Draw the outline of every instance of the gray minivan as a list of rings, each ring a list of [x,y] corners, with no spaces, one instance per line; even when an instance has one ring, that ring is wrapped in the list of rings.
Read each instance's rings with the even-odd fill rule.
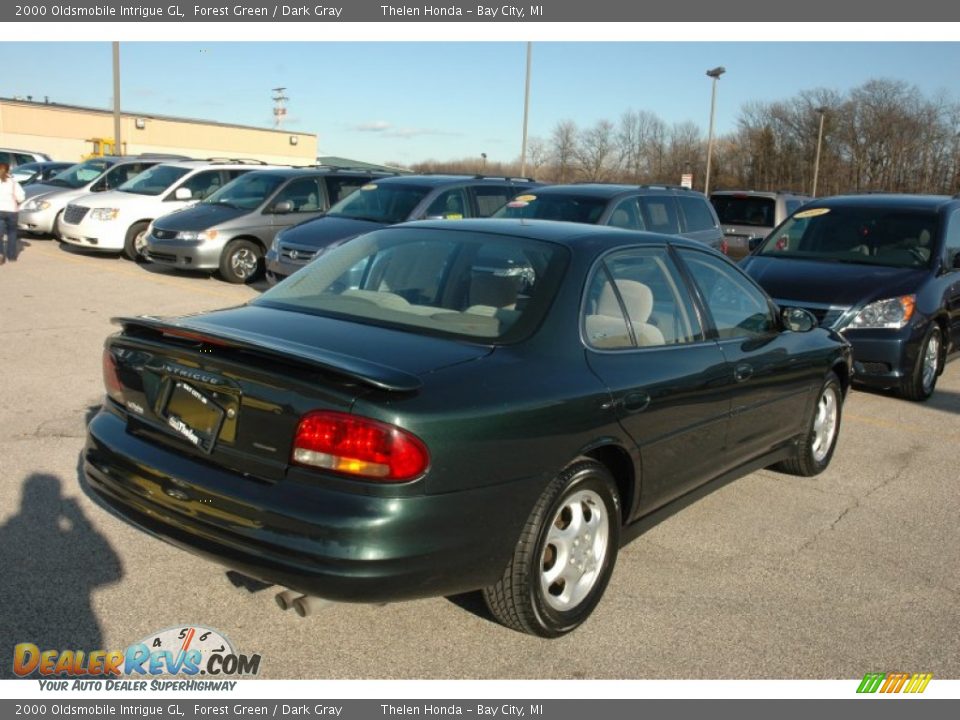
[[[811,199],[809,195],[787,191],[764,191],[726,190],[712,192],[710,198],[722,225],[724,237],[720,250],[735,260],[747,255],[778,225]]]
[[[263,257],[279,230],[321,215],[336,202],[348,196],[374,178],[387,174],[370,171],[318,166],[313,168],[278,168],[250,172],[232,181],[199,203],[159,218],[153,222],[147,236],[145,258],[151,262],[188,270],[218,271],[223,280],[234,283],[249,283],[261,273]]]

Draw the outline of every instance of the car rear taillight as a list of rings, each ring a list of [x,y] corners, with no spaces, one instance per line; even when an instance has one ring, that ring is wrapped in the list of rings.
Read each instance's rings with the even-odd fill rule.
[[[104,386],[109,397],[118,402],[123,404],[123,388],[118,376],[116,360],[111,351],[106,347],[103,352],[102,363]]]
[[[729,245],[726,239],[722,239],[720,243],[719,248],[723,254],[728,255],[729,253]]]
[[[422,474],[429,466],[429,453],[422,441],[401,428],[374,420],[334,411],[314,411],[302,417],[296,431],[291,459],[295,464],[326,469],[342,474],[389,482],[400,482],[410,480]]]

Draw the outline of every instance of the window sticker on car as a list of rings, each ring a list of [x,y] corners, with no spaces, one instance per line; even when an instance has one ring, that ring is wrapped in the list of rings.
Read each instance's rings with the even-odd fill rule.
[[[521,195],[514,198],[514,202],[521,202],[526,204],[533,201],[537,199],[537,195],[525,194],[526,195]]]
[[[798,212],[793,217],[798,219],[814,217],[824,215],[830,212],[830,208],[817,208]]]
[[[363,186],[359,189],[362,191],[371,191],[377,189],[378,186],[375,184],[368,184]]]
[[[444,219],[451,220],[458,220],[463,219],[463,215],[459,213],[449,213],[444,216]]]

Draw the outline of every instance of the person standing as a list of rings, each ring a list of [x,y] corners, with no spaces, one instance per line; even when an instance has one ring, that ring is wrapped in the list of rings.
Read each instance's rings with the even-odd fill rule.
[[[0,162],[0,232],[5,236],[5,243],[0,249],[0,266],[8,260],[15,261],[19,253],[19,244],[17,231],[18,213],[20,205],[25,200],[25,194],[21,186],[9,172],[10,168],[8,163]]]

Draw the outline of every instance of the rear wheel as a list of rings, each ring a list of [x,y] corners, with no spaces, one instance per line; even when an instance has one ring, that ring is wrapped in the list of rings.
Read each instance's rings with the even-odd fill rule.
[[[146,240],[146,233],[149,223],[143,222],[133,223],[126,235],[123,251],[123,256],[130,260],[141,262],[145,260]]]
[[[538,501],[524,527],[512,557],[499,581],[483,590],[485,600],[491,612],[501,623],[516,630],[544,637],[557,637],[573,630],[588,618],[601,598],[614,568],[620,542],[620,518],[619,499],[613,479],[605,466],[591,460],[581,460],[571,465],[553,480]]]
[[[257,244],[251,241],[241,239],[232,241],[225,247],[220,260],[219,269],[220,277],[229,282],[239,284],[250,282],[258,276],[262,269],[262,250]]]
[[[842,411],[843,393],[838,377],[831,371],[827,376],[820,390],[807,431],[794,450],[793,456],[779,463],[775,468],[786,473],[807,477],[815,476],[826,469],[832,458],[839,433]]]
[[[940,328],[935,323],[931,323],[922,343],[915,365],[909,377],[903,379],[900,391],[902,396],[907,399],[915,401],[925,401],[932,396],[941,370],[943,358],[942,335]]]

